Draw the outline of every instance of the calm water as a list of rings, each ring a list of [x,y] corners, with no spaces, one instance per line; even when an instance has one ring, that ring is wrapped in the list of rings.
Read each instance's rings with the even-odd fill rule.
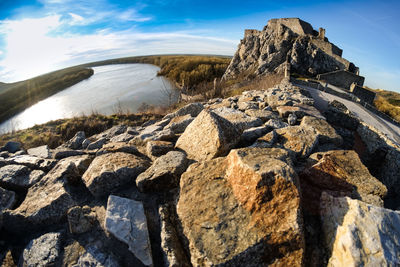
[[[168,104],[170,98],[166,92],[175,92],[175,100],[177,95],[172,84],[171,85],[167,79],[157,76],[158,67],[146,64],[125,64],[121,65],[112,65],[97,67],[93,68],[94,74],[88,79],[81,82],[43,100],[34,105],[0,125],[0,133],[9,131],[13,129],[17,130],[27,128],[53,120],[83,115],[89,115],[95,112],[107,115],[120,112],[120,110],[125,111],[135,112],[143,102],[153,105],[162,105]]]

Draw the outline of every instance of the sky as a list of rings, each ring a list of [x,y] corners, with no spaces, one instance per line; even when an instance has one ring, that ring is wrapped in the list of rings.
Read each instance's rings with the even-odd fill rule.
[[[366,77],[365,85],[374,88],[378,88],[400,92],[400,1],[340,1],[308,1],[222,0],[152,0],[125,0],[121,1],[109,0],[0,0],[0,82],[13,82],[29,78],[61,68],[94,61],[127,56],[162,54],[204,54],[233,55],[245,29],[262,29],[271,18],[298,17],[310,23],[316,29],[323,26],[330,41],[343,49],[343,57],[360,67],[360,74]]]

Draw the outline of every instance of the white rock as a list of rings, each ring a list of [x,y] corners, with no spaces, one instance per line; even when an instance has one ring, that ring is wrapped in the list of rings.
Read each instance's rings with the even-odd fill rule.
[[[119,240],[125,243],[129,246],[129,250],[144,264],[151,267],[153,264],[151,252],[151,247],[148,232],[147,221],[144,212],[143,204],[140,202],[125,198],[118,197],[111,194],[108,199],[105,223],[105,229]]]

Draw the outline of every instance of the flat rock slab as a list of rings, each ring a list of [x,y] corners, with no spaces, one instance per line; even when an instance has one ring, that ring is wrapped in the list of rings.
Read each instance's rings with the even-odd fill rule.
[[[326,144],[333,143],[338,146],[341,146],[343,142],[342,138],[336,131],[326,120],[319,118],[308,116],[304,116],[300,124],[300,126],[305,127],[310,127],[314,129],[320,136],[318,141],[322,144]]]
[[[288,152],[281,149],[265,149],[254,148],[234,150],[225,158],[220,158],[193,164],[188,169],[181,177],[179,200],[177,206],[177,213],[182,223],[183,231],[189,243],[192,266],[263,266],[270,265],[293,266],[302,266],[304,246],[304,241],[300,208],[300,199],[297,187],[297,177],[295,171],[283,159],[290,161]]]
[[[326,244],[326,248],[330,256],[328,266],[400,266],[400,252],[399,248],[400,232],[400,212],[374,206],[361,201],[352,199],[347,197],[341,197],[335,198],[324,192],[321,197],[321,208],[322,228],[324,233]]]
[[[122,142],[112,142],[105,144],[98,152],[97,150],[96,156],[109,153],[122,152],[131,154],[135,154],[137,155],[139,153],[137,149],[134,145],[132,145]]]
[[[53,158],[57,159],[61,159],[74,156],[82,155],[86,154],[82,151],[69,149],[67,148],[56,148],[56,149],[52,151],[52,154]]]
[[[290,114],[294,114],[299,118],[301,118],[307,115],[309,116],[313,116],[318,118],[325,119],[322,115],[315,107],[307,105],[295,105],[293,106],[283,106],[277,107],[277,110],[279,114],[282,118],[287,118]]]
[[[142,203],[140,202],[125,198],[118,197],[111,194],[108,199],[105,223],[105,229],[119,240],[125,243],[129,246],[129,250],[146,266],[152,266],[153,264],[150,241],[148,231],[147,222]]]
[[[251,117],[247,115],[243,112],[230,108],[219,108],[212,111],[221,117],[224,118],[230,122],[241,131],[243,131],[250,128],[261,126],[264,122],[259,118],[255,117]]]
[[[163,191],[178,187],[180,175],[186,170],[188,162],[185,153],[177,151],[171,151],[155,160],[151,167],[144,172],[139,175],[136,180],[136,184],[141,192],[152,192]]]
[[[50,150],[47,145],[44,145],[42,146],[28,149],[27,152],[29,155],[38,157],[42,158],[47,159],[51,158],[51,155]]]
[[[61,238],[61,233],[48,233],[33,240],[32,240],[24,250],[21,256],[20,262],[22,266],[56,266],[57,260],[60,254]]]
[[[352,198],[359,199],[365,202],[378,206],[383,206],[383,200],[387,192],[387,188],[377,179],[371,175],[366,167],[364,166],[356,152],[352,150],[334,150],[332,151],[315,153],[310,156],[311,160],[314,164],[304,169],[300,176],[301,177],[304,199],[306,202],[305,208],[315,213],[318,206],[318,201],[323,190],[335,196],[347,196]]]
[[[149,161],[131,154],[120,152],[110,153],[96,157],[82,177],[82,179],[89,191],[96,197],[101,197],[110,193],[114,190],[128,183],[134,183],[137,176],[148,168],[150,165]]]
[[[241,131],[235,127],[232,123],[211,111],[203,110],[196,118],[186,129],[176,143],[176,147],[184,150],[189,157],[198,161],[210,159],[220,156],[226,155],[229,151],[240,139]]]
[[[271,119],[277,119],[278,117],[278,116],[275,112],[267,110],[254,109],[250,109],[245,111],[245,112],[248,116],[255,117],[261,119],[264,123]]]

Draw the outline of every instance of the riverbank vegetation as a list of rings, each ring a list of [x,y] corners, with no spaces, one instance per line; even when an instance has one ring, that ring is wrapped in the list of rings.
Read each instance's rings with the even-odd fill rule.
[[[56,93],[81,81],[90,77],[93,73],[92,69],[81,67],[73,67],[46,74],[27,80],[11,84],[0,84],[0,123],[15,115],[34,104]]]
[[[383,89],[376,89],[378,90],[374,90],[377,94],[376,98],[374,102],[375,107],[380,111],[390,116],[395,120],[400,122],[400,94],[395,92],[382,90]]]

